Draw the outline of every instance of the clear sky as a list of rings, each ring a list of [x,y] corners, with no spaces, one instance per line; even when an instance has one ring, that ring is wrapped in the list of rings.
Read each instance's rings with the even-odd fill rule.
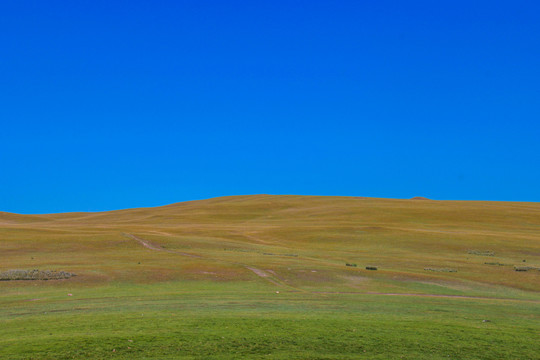
[[[423,196],[435,199],[463,199],[540,201],[540,1],[316,1],[220,1],[110,1],[3,0],[0,9],[0,211],[31,213],[104,210],[158,205],[219,196],[263,193],[278,194],[335,195],[404,198]]]

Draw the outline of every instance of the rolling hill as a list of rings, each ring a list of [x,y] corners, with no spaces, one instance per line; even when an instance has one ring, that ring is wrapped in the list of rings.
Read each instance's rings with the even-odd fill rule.
[[[62,333],[72,329],[73,314],[85,313],[90,328],[94,320],[105,314],[114,317],[149,311],[159,318],[164,312],[174,314],[178,305],[185,314],[200,316],[201,309],[190,302],[217,307],[215,318],[231,316],[231,303],[237,303],[246,317],[247,305],[264,313],[276,311],[290,326],[289,312],[302,314],[302,303],[320,316],[310,320],[357,315],[361,312],[358,302],[375,301],[383,307],[370,309],[370,326],[392,320],[399,326],[419,315],[410,309],[427,312],[434,300],[450,314],[417,318],[435,326],[450,320],[451,313],[484,305],[481,316],[522,319],[522,328],[499,328],[500,334],[537,334],[540,304],[540,203],[408,200],[342,197],[254,195],[227,197],[180,203],[160,207],[131,209],[105,212],[28,215],[0,213],[0,272],[16,269],[32,269],[64,271],[78,275],[68,279],[45,281],[0,281],[1,320],[6,326],[0,354],[12,358],[48,358],[42,352],[20,344],[11,335],[31,327],[27,320],[44,327],[33,330],[40,344],[46,344],[46,318],[54,311],[61,313]],[[51,358],[121,356],[120,350],[102,349],[98,351],[83,344],[90,335],[80,333],[73,341],[82,349],[79,353],[58,339],[52,342]],[[337,346],[326,358],[358,358],[357,348],[341,355]],[[283,353],[272,352],[266,345],[261,354],[254,352],[252,358],[273,353],[276,358],[294,358],[284,347]],[[152,346],[147,344],[147,351],[135,354],[124,347],[126,358],[157,354]],[[405,355],[416,354],[414,358],[437,358],[440,354],[402,350]],[[157,358],[175,358],[170,340]],[[530,352],[513,354],[530,356],[536,353],[534,342],[523,344],[518,345]],[[299,358],[318,358],[312,353],[298,353]],[[497,349],[493,354],[483,353],[486,359],[501,356]],[[114,331],[108,329],[99,334],[114,338]],[[372,358],[387,358],[384,353],[371,353]],[[394,334],[381,337],[392,343]],[[469,358],[479,358],[480,347]],[[149,333],[156,337],[159,331],[150,328]],[[440,348],[439,340],[435,339],[433,349]],[[277,312],[275,306],[291,306]],[[335,315],[327,309],[337,308]]]

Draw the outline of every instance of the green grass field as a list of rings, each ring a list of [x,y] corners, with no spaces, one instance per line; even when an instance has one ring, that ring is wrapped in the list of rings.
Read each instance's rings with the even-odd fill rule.
[[[0,273],[14,269],[67,271],[78,276],[63,280],[0,281],[0,359],[438,359],[540,359],[540,269],[540,210],[540,203],[398,200],[365,198],[256,195],[220,198],[175,204],[169,206],[94,213],[27,215],[0,213]],[[529,271],[515,271],[515,267],[529,266]],[[376,271],[366,270],[366,266],[378,267]]]

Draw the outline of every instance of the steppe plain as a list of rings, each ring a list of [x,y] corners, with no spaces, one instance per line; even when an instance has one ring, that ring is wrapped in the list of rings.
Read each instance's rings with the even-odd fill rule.
[[[154,207],[103,212],[24,215],[0,212],[0,273],[16,269],[67,272],[77,275],[66,279],[0,281],[0,359],[420,359],[540,359],[540,203],[505,202],[409,200],[344,197],[255,195],[226,197]]]

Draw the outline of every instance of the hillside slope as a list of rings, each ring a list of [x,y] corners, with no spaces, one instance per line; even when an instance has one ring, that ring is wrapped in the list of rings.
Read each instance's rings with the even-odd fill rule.
[[[526,203],[375,199],[371,198],[255,195],[227,197],[180,203],[160,207],[133,209],[96,213],[76,213],[37,215],[21,215],[0,213],[0,250],[7,256],[0,269],[49,268],[75,272],[80,275],[71,281],[92,283],[112,280],[147,281],[165,281],[183,279],[226,281],[247,280],[271,281],[289,288],[312,291],[372,291],[446,293],[451,294],[498,293],[506,288],[540,292],[540,271],[515,272],[514,266],[540,267],[540,203]],[[377,271],[364,270],[367,265],[378,267]]]

